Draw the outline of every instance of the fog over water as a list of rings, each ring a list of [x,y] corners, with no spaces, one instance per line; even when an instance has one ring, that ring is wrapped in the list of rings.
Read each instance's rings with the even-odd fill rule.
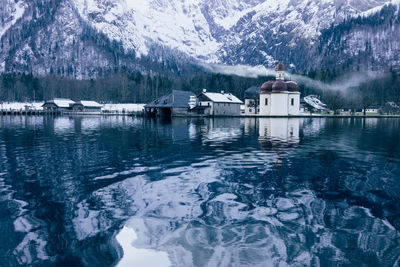
[[[400,226],[400,185],[398,181],[400,174],[400,119],[359,119],[351,118],[329,119],[287,119],[247,118],[195,119],[181,118],[162,120],[108,116],[78,117],[38,117],[2,116],[0,120],[0,205],[1,209],[0,266],[30,265],[85,266],[285,266],[333,265],[338,264],[357,266],[395,266],[400,260],[399,230]]]

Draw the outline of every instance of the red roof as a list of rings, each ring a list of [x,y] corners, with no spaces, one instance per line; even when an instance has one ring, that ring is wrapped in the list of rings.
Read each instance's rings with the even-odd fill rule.
[[[264,83],[261,87],[261,93],[265,93],[272,92],[272,87],[274,83],[274,81],[268,81]]]
[[[297,92],[299,91],[299,87],[296,82],[292,81],[287,81],[289,82],[286,82],[288,90],[288,91],[293,92]]]
[[[287,84],[283,81],[278,80],[276,81],[275,81],[272,87],[272,91],[274,92],[287,91],[288,89]]]

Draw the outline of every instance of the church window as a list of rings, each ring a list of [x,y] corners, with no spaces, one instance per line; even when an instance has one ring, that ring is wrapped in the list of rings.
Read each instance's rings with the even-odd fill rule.
[[[291,101],[291,105],[294,106],[294,98],[292,98]]]
[[[268,106],[268,98],[266,98],[265,101],[265,105]]]

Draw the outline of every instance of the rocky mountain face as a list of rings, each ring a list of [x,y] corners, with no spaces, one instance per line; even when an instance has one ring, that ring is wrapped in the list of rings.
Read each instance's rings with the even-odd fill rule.
[[[376,0],[284,0],[280,1],[258,0],[120,0],[1,0],[5,3],[0,6],[0,72],[31,72],[37,75],[55,74],[80,78],[89,78],[107,75],[121,69],[135,70],[145,72],[173,73],[179,75],[197,70],[196,62],[273,66],[278,59],[300,70],[315,68],[331,68],[340,65],[356,68],[384,70],[390,67],[399,68],[399,8],[398,1]]]

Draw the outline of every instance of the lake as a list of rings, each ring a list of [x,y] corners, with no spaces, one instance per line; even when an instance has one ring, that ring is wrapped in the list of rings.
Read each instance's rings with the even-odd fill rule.
[[[394,266],[400,264],[400,119],[378,118],[342,118],[268,119],[242,118],[199,119],[177,118],[170,120],[161,120],[126,117],[39,117],[0,116],[0,265],[75,266],[324,266]]]

